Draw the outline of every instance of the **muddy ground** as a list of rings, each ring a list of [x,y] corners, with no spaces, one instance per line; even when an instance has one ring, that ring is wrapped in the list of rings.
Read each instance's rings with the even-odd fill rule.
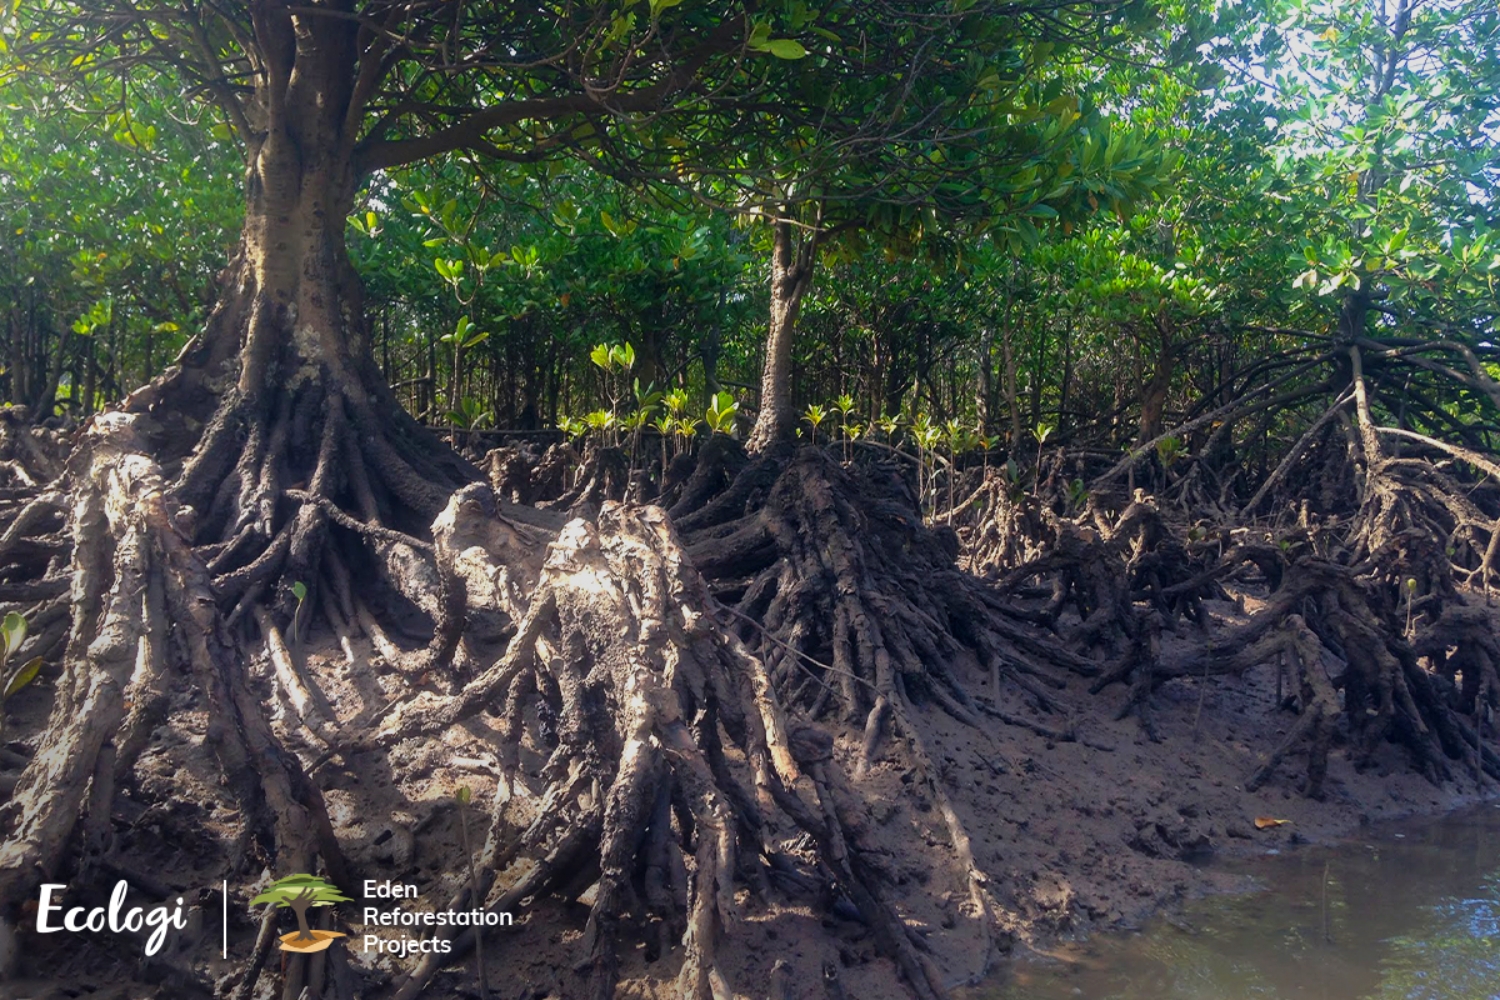
[[[1214,857],[1246,855],[1334,838],[1369,822],[1449,810],[1489,793],[1467,774],[1441,788],[1411,771],[1401,749],[1387,745],[1370,768],[1358,773],[1336,743],[1322,802],[1298,794],[1304,763],[1295,754],[1259,792],[1243,791],[1244,780],[1285,735],[1296,716],[1277,708],[1277,669],[1262,665],[1239,679],[1171,680],[1157,694],[1155,718],[1163,740],[1150,742],[1134,717],[1113,720],[1128,691],[1120,684],[1092,696],[1078,677],[1060,699],[1074,711],[1072,720],[1039,716],[1017,689],[1002,690],[999,704],[1008,713],[1077,732],[1081,741],[1059,742],[989,719],[980,731],[929,705],[918,714],[925,740],[972,841],[978,868],[993,875],[1001,934],[988,962],[1003,961],[1003,952],[1137,924],[1151,913],[1197,894],[1241,888],[1237,879],[1214,869]],[[21,930],[23,980],[0,985],[4,1000],[202,996],[177,971],[190,969],[227,997],[251,952],[260,921],[248,901],[277,871],[230,881],[228,961],[221,956],[220,879],[233,857],[236,812],[205,749],[201,705],[178,704],[138,767],[136,786],[118,796],[109,859],[68,873],[70,904],[101,904],[118,877],[131,882],[133,903],[183,897],[189,923],[154,960],[141,958],[141,937],[88,934],[38,935],[31,920]],[[457,790],[471,789],[470,830],[477,852],[497,789],[493,719],[482,716],[436,739],[324,760],[314,772],[357,877],[415,885],[420,897],[399,902],[408,909],[443,908],[465,876]],[[735,995],[760,1000],[782,988],[795,1000],[897,1000],[907,995],[852,906],[772,881],[765,901],[742,891],[721,962]],[[865,776],[851,780],[857,840],[881,860],[903,915],[924,937],[946,983],[957,987],[984,974],[986,947],[939,813],[893,742]],[[540,899],[515,912],[515,925],[486,934],[488,995],[513,1000],[567,1000],[567,963],[575,961],[587,911],[582,904]],[[350,732],[371,727],[392,698],[433,679],[402,676],[366,648],[339,650],[315,627],[300,651],[327,701],[325,711]],[[380,997],[415,961],[367,948],[359,899],[339,907],[331,926],[352,934],[345,950],[330,953],[324,975],[348,977],[358,998]],[[650,960],[641,946],[622,955],[621,997],[666,999],[680,948]],[[10,735],[38,732],[49,706],[48,690],[37,685],[8,704]],[[424,997],[479,997],[473,956],[438,975]],[[281,704],[277,728],[308,766],[322,758],[321,746]],[[1214,631],[1235,623],[1257,605],[1254,593],[1241,593],[1241,603],[1208,602]],[[853,774],[862,734],[839,732],[835,757]],[[989,699],[988,673],[960,663],[960,679],[979,698]],[[1167,635],[1163,661],[1202,641],[1200,635]],[[279,995],[279,975],[262,975],[256,996]],[[268,699],[274,689],[261,662],[260,684]],[[1290,821],[1257,830],[1257,816]],[[388,941],[416,933],[386,930]]]

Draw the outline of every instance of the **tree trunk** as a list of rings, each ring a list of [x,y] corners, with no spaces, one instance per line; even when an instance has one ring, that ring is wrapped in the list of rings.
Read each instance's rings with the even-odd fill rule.
[[[701,348],[701,357],[704,371],[705,389],[710,399],[720,391],[722,387],[718,380],[718,363],[721,350],[722,336],[722,319],[725,306],[726,288],[721,285],[718,296],[718,304],[714,314],[714,320],[705,334]]]
[[[993,425],[994,381],[993,347],[994,335],[993,325],[986,324],[981,331],[978,349],[979,373],[979,383],[976,401],[977,415],[981,433],[988,434]]]
[[[83,362],[84,366],[82,403],[81,416],[86,417],[93,413],[95,400],[97,395],[98,378],[97,340],[99,335],[97,330],[86,339]]]
[[[1160,338],[1160,347],[1156,357],[1152,375],[1143,387],[1141,394],[1141,415],[1139,429],[1139,441],[1143,443],[1160,436],[1164,429],[1164,413],[1167,396],[1175,373],[1176,349],[1169,325],[1158,319],[1156,325]]]
[[[1072,354],[1072,318],[1070,315],[1069,322],[1065,323],[1062,329],[1063,365],[1062,370],[1059,401],[1058,427],[1060,432],[1067,432],[1069,425],[1069,411],[1073,361]]]
[[[1013,331],[1008,321],[1003,331],[1004,389],[1009,427],[1009,446],[1013,452],[1022,445],[1022,428],[1018,398],[1017,369],[1013,340]]]
[[[796,322],[802,300],[810,286],[818,237],[816,232],[797,241],[791,221],[783,219],[774,223],[769,323],[765,364],[763,373],[759,414],[747,446],[751,452],[759,452],[793,433],[796,423],[792,391],[792,356]]]
[[[9,384],[7,398],[11,401],[19,404],[29,400],[29,395],[26,377],[28,373],[28,359],[26,355],[26,340],[28,329],[21,317],[22,310],[18,306],[9,312],[10,355],[7,373]]]
[[[194,544],[220,546],[209,562],[225,604],[258,592],[273,595],[283,618],[292,611],[288,580],[302,583],[312,595],[305,614],[315,614],[330,508],[344,508],[366,524],[424,532],[454,487],[479,475],[404,411],[376,365],[360,284],[345,247],[346,221],[360,182],[345,119],[351,98],[355,27],[330,18],[314,20],[314,37],[282,40],[296,49],[295,71],[273,72],[263,90],[265,131],[248,141],[245,216],[239,247],[225,273],[217,307],[172,374],[130,398],[131,410],[150,410],[162,427],[160,458],[185,458],[172,492],[178,503],[192,510]],[[305,490],[306,499],[294,500],[287,489]]]

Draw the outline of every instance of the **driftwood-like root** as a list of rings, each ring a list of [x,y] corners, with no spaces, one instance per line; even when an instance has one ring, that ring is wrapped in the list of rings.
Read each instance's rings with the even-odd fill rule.
[[[621,942],[640,939],[657,955],[675,949],[677,991],[689,1000],[720,1000],[749,985],[730,983],[718,957],[722,940],[760,899],[770,876],[790,858],[789,841],[810,835],[819,860],[808,882],[834,885],[891,944],[890,954],[920,997],[936,997],[940,988],[882,895],[879,877],[847,839],[833,788],[843,782],[830,759],[831,740],[811,728],[793,734],[764,664],[710,615],[714,602],[661,509],[605,503],[596,521],[570,521],[552,543],[529,552],[520,537],[501,538],[484,565],[483,546],[438,546],[445,560],[465,551],[467,579],[490,579],[506,565],[517,582],[514,631],[502,656],[451,698],[418,697],[389,718],[380,741],[390,743],[441,730],[490,706],[503,721],[501,797],[481,863],[487,875],[483,904],[494,909],[514,904],[517,892],[575,897],[589,887],[561,857],[595,859],[593,897],[570,995],[600,1000],[614,996]],[[441,520],[447,538],[475,538],[475,524],[492,524],[482,497],[456,497]],[[422,964],[397,989],[397,998],[417,997],[440,965],[436,960]],[[529,770],[511,749],[530,745],[546,763]],[[753,889],[750,903],[736,900],[742,886]],[[471,940],[460,934],[454,946],[461,951]]]
[[[204,562],[190,549],[174,516],[160,471],[138,438],[133,416],[112,414],[98,418],[66,472],[73,502],[69,517],[72,551],[71,628],[47,728],[0,820],[7,833],[0,857],[0,933],[10,934],[19,905],[63,866],[74,832],[83,823],[83,863],[108,863],[108,819],[117,776],[127,776],[145,742],[144,734],[163,708],[168,672],[183,674],[207,696],[209,745],[244,809],[242,855],[256,841],[261,854],[292,870],[315,871],[318,858],[336,884],[353,889],[319,793],[271,730],[262,702],[249,688],[246,659],[228,636]],[[176,624],[181,644],[165,642],[167,621]]]

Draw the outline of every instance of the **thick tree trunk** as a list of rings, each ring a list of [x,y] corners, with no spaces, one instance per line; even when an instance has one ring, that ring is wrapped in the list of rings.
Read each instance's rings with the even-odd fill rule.
[[[818,236],[814,233],[797,240],[790,221],[780,220],[774,224],[769,322],[765,363],[763,373],[759,414],[748,443],[750,452],[759,452],[794,433],[797,418],[793,404],[792,381],[792,357],[796,322],[802,301],[811,283]]]
[[[281,106],[271,108],[268,132],[252,145],[247,172],[246,215],[238,253],[227,271],[219,303],[200,338],[184,354],[179,372],[134,400],[135,408],[156,408],[163,417],[191,417],[206,425],[195,453],[187,460],[176,492],[198,511],[200,527],[208,528],[223,517],[212,507],[268,511],[278,501],[275,488],[323,475],[332,489],[352,459],[369,464],[378,479],[367,488],[349,478],[363,513],[427,523],[446,501],[447,488],[476,475],[403,411],[375,363],[358,280],[347,254],[343,232],[358,184],[343,127],[348,94],[337,69],[292,76]],[[239,504],[228,504],[219,487],[232,468],[240,472]],[[330,443],[317,433],[318,424],[347,424]]]
[[[1072,324],[1070,316],[1069,322],[1065,323],[1062,330],[1063,363],[1060,388],[1058,426],[1060,432],[1067,432],[1069,423],[1069,410],[1073,363],[1072,352]]]
[[[291,616],[295,581],[305,621],[326,589],[348,607],[352,539],[368,538],[391,585],[426,609],[435,591],[414,553],[425,544],[385,525],[427,528],[455,485],[478,475],[403,412],[374,363],[359,283],[344,246],[344,226],[359,183],[345,126],[356,25],[319,17],[294,38],[289,21],[258,22],[270,64],[256,104],[263,119],[247,138],[246,213],[238,250],[222,278],[221,297],[205,328],[167,374],[94,422],[67,488],[83,497],[73,515],[73,627],[65,662],[89,684],[58,700],[48,735],[66,751],[37,757],[67,774],[29,768],[11,803],[26,825],[0,855],[0,917],[5,917],[64,856],[86,787],[111,793],[96,774],[131,767],[130,757],[102,751],[116,735],[121,748],[143,747],[135,708],[153,700],[133,688],[141,635],[172,620],[174,641],[160,650],[151,683],[172,663],[204,697],[209,711],[208,741],[245,810],[240,856],[272,857],[283,870],[308,871],[319,857],[335,884],[352,888],[320,794],[272,728],[262,695],[250,687],[243,625],[258,624],[275,676],[298,706],[306,699],[280,633]],[[329,728],[304,719],[309,730],[325,741]],[[60,337],[54,365],[61,371],[66,340]],[[254,989],[254,971],[240,992],[247,997]],[[284,1000],[297,1000],[289,977]],[[0,918],[0,952],[8,925]]]

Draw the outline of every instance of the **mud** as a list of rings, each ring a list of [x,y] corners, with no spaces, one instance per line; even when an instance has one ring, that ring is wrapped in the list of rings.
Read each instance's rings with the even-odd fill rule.
[[[1338,837],[1370,822],[1449,810],[1491,793],[1466,774],[1440,788],[1413,772],[1399,747],[1384,746],[1369,769],[1355,771],[1342,744],[1335,742],[1322,802],[1300,796],[1301,760],[1294,755],[1254,794],[1243,785],[1297,718],[1277,706],[1277,670],[1266,665],[1237,678],[1175,679],[1157,691],[1154,716],[1162,741],[1150,741],[1135,718],[1113,719],[1128,691],[1119,686],[1091,696],[1082,677],[1058,694],[1072,716],[1039,715],[1018,689],[1002,690],[999,705],[1006,713],[1087,735],[1085,742],[1060,742],[989,718],[981,730],[961,724],[937,705],[921,706],[915,716],[949,797],[969,832],[977,866],[989,874],[1002,947],[1038,946],[1140,923],[1153,912],[1199,894],[1239,888],[1238,880],[1204,862]],[[230,988],[254,945],[261,918],[247,903],[277,872],[230,883],[228,961],[221,954],[220,879],[235,854],[238,812],[203,747],[205,717],[199,704],[177,702],[136,769],[136,782],[117,795],[108,867],[69,872],[70,903],[95,905],[119,876],[147,903],[183,895],[190,924],[157,957],[143,959],[138,935],[40,934],[23,921],[18,945],[26,978],[5,985],[6,999],[194,997],[183,971]],[[470,788],[471,827],[482,830],[498,787],[494,749],[499,720],[483,714],[438,737],[331,758],[285,703],[276,705],[276,730],[314,771],[355,876],[417,885],[420,898],[400,902],[410,909],[442,907],[466,878],[457,792]],[[897,733],[852,784],[855,838],[883,866],[891,898],[951,987],[985,974],[984,941],[943,822]],[[849,905],[773,885],[762,900],[743,890],[719,960],[736,997],[899,999],[909,994]],[[484,932],[490,996],[566,1000],[568,963],[576,961],[588,908],[579,902],[532,898],[514,915],[515,925]],[[383,707],[423,678],[405,676],[356,642],[348,656],[315,628],[300,653],[344,732],[372,725]],[[358,900],[340,907],[332,928],[349,933],[346,971],[357,997],[378,997],[417,960],[365,947],[362,907],[391,902]],[[648,961],[644,946],[621,950],[621,998],[669,998],[680,946]],[[50,693],[39,685],[10,702],[11,734],[35,733],[45,719]],[[441,972],[423,996],[478,997],[473,956]],[[1232,626],[1257,605],[1254,593],[1207,604],[1212,631]],[[851,728],[836,734],[835,757],[849,775],[856,771],[863,734]],[[961,661],[951,668],[977,697],[988,699],[989,674]],[[1187,632],[1164,639],[1163,662],[1201,646],[1201,637]],[[261,661],[256,684],[274,702],[270,665]],[[265,975],[258,992],[270,996],[279,976]],[[1256,817],[1291,821],[1257,830]],[[382,927],[387,938],[418,933]]]

